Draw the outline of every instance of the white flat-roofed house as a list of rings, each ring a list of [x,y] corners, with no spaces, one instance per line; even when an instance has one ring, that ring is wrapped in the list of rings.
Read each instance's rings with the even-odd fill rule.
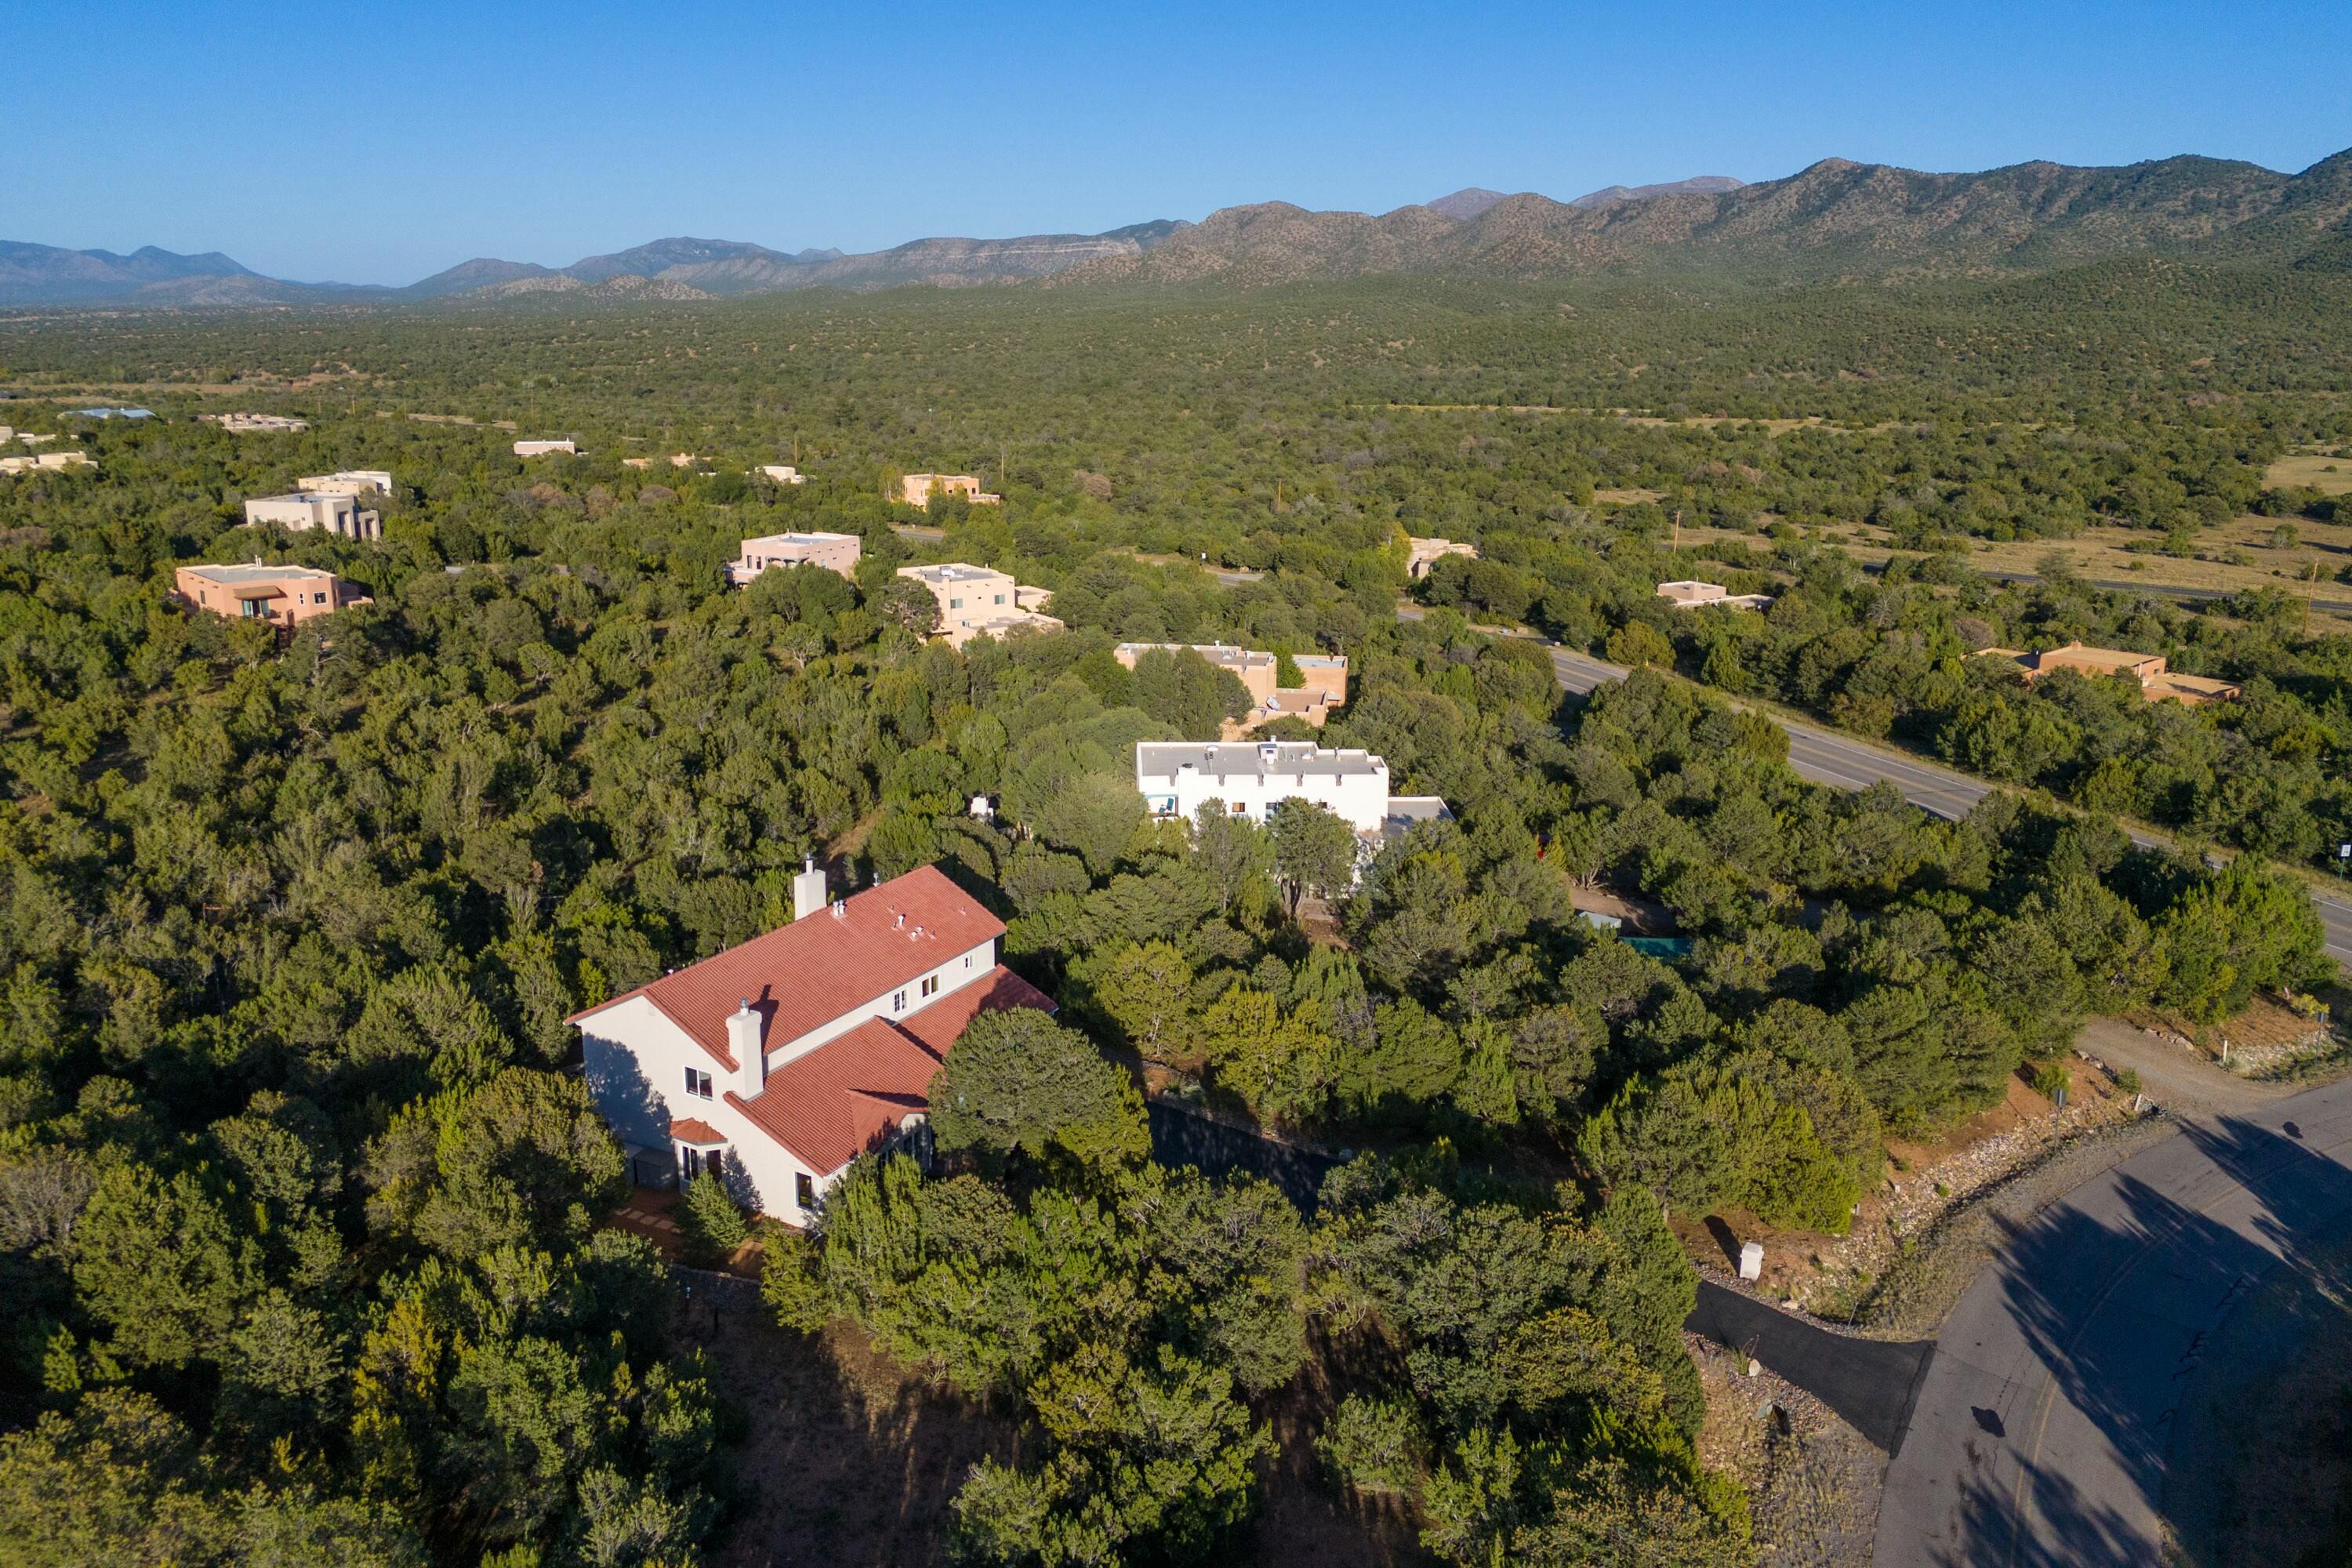
[[[298,487],[302,491],[323,495],[356,496],[366,493],[390,495],[394,478],[388,470],[344,470],[326,475],[303,477],[298,479]]]
[[[322,531],[358,541],[373,541],[382,538],[381,516],[377,511],[360,508],[355,495],[302,491],[280,496],[248,499],[245,503],[247,526],[273,522],[291,531]]]
[[[1362,750],[1328,750],[1305,742],[1138,743],[1135,761],[1137,785],[1153,816],[1191,820],[1204,803],[1219,800],[1228,813],[1263,823],[1272,806],[1286,799],[1304,799],[1329,809],[1360,833],[1378,834],[1390,815],[1389,770],[1385,759]]]
[[[754,471],[779,484],[798,486],[806,482],[806,476],[801,474],[793,465],[763,465]]]
[[[793,922],[573,1016],[583,1037],[586,1081],[601,1112],[631,1153],[633,1179],[648,1185],[714,1171],[749,1207],[794,1225],[806,1224],[823,1194],[857,1154],[887,1147],[922,1127],[929,1082],[971,1021],[982,1012],[1025,1006],[1052,1011],[1053,1002],[996,962],[1003,924],[935,868],[929,866],[828,904],[824,872],[811,868],[795,879]]]
[[[547,455],[577,455],[577,444],[572,439],[527,439],[515,441],[512,446],[513,454],[519,458],[527,458]]]
[[[817,565],[854,581],[862,552],[862,538],[856,534],[819,531],[798,531],[743,540],[737,561],[725,568],[730,584],[744,587],[767,570],[801,565]]]

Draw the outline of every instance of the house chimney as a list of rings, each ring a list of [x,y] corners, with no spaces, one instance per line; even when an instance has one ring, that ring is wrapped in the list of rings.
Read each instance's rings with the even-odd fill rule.
[[[756,1098],[763,1091],[766,1074],[762,1034],[763,1021],[746,998],[740,1003],[738,1011],[726,1019],[730,1049],[738,1063],[739,1093],[746,1100]]]
[[[803,920],[823,910],[826,905],[827,890],[825,874],[814,866],[814,856],[804,857],[804,870],[795,877],[793,883],[794,921]]]

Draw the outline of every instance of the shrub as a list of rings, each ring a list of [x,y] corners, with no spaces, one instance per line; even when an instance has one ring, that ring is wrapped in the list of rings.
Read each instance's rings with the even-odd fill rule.
[[[1323,1436],[1317,1440],[1317,1450],[1333,1480],[1364,1494],[1410,1494],[1418,1489],[1424,1466],[1425,1444],[1417,1415],[1409,1400],[1374,1400],[1352,1394],[1343,1399]]]
[[[677,1215],[688,1261],[699,1267],[715,1268],[724,1264],[749,1236],[748,1219],[717,1177],[705,1173],[687,1185]]]

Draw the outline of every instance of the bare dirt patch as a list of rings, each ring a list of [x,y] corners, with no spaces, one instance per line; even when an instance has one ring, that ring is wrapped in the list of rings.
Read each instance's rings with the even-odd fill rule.
[[[1014,1462],[1021,1457],[1022,1425],[1017,1409],[967,1399],[900,1369],[847,1321],[812,1336],[777,1329],[761,1311],[683,1314],[690,1339],[711,1354],[720,1388],[749,1415],[749,1429],[737,1458],[741,1494],[733,1519],[709,1560],[716,1568],[926,1568],[947,1565],[952,1498],[981,1458]],[[1235,1542],[1231,1563],[1258,1568],[1435,1568],[1418,1541],[1419,1520],[1400,1498],[1357,1498],[1323,1479],[1312,1445],[1338,1398],[1319,1363],[1256,1410],[1272,1427],[1280,1450],[1262,1470],[1259,1518]]]
[[[741,1496],[735,1517],[710,1560],[719,1568],[782,1568],[785,1564],[873,1568],[948,1564],[949,1500],[982,1457],[1014,1458],[1018,1428],[1004,1416],[908,1377],[847,1324],[835,1324],[818,1336],[795,1335],[775,1327],[758,1312],[720,1314],[715,1330],[703,1319],[700,1341],[718,1364],[719,1386],[749,1413],[750,1429],[737,1458]]]
[[[1766,1371],[1748,1376],[1746,1358],[1694,1336],[1686,1336],[1706,1397],[1707,1415],[1696,1445],[1702,1462],[1737,1476],[1748,1491],[1760,1568],[1860,1568],[1870,1562],[1885,1460],[1864,1437],[1807,1394]]]

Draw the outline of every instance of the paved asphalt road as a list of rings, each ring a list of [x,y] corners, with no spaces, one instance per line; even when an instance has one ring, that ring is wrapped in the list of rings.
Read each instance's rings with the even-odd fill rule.
[[[2183,1131],[2093,1180],[2022,1226],[2001,1259],[1979,1278],[1940,1333],[1886,1476],[1873,1562],[1880,1568],[2047,1568],[2162,1563],[2167,1521],[2189,1521],[2191,1560],[2205,1558],[2193,1537],[2222,1489],[2233,1421],[2279,1418],[2279,1412],[2252,1409],[2270,1370],[2294,1360],[2295,1323],[2309,1323],[2352,1213],[2352,1080],[2306,1091],[2240,1116],[2187,1121]],[[2263,1308],[2242,1316],[2235,1310],[2260,1290]]]
[[[1985,782],[1811,726],[1781,720],[1790,740],[1790,762],[1800,775],[1812,782],[1856,790],[1883,780],[1893,782],[1913,804],[1948,819],[1962,816],[1993,787]],[[1627,669],[1555,646],[1549,649],[1560,684],[1571,692],[1586,693],[1605,681],[1624,678]],[[2327,952],[2338,960],[2352,963],[2352,904],[2315,896],[2313,902],[2326,930]],[[2155,841],[2136,833],[2135,839],[2145,845]]]
[[[1695,1309],[1685,1323],[1685,1329],[1751,1358],[1780,1377],[1812,1394],[1882,1450],[1892,1450],[1904,1430],[1913,1393],[1934,1346],[1930,1342],[1898,1343],[1843,1336],[1703,1278]]]

